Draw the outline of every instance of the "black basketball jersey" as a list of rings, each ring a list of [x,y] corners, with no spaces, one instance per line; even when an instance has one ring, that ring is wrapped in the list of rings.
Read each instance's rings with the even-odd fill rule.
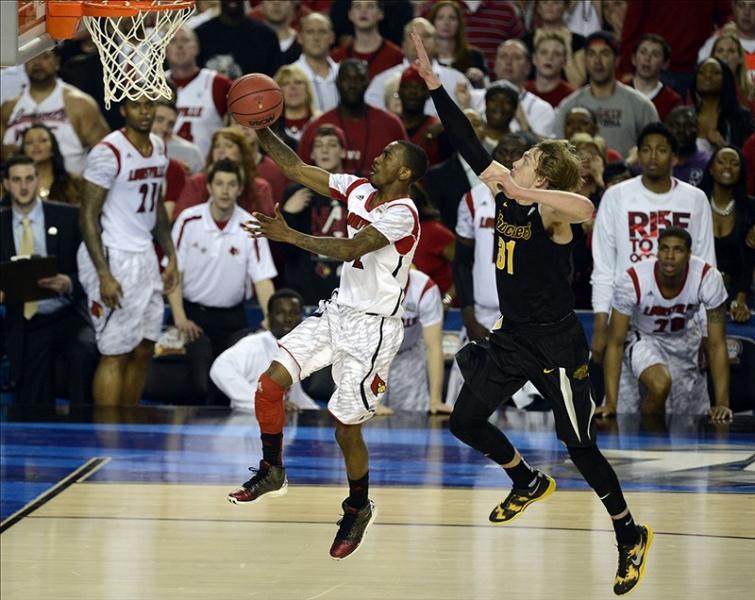
[[[562,320],[574,307],[574,297],[569,281],[571,244],[558,244],[552,241],[544,228],[537,204],[521,205],[500,193],[496,197],[496,216],[494,250],[497,289],[500,309],[505,321],[513,323],[552,323]]]

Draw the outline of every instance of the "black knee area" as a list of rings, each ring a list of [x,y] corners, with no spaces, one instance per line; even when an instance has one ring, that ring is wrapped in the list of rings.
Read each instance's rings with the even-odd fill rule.
[[[627,507],[618,479],[613,469],[595,444],[583,447],[568,447],[569,456],[586,481],[600,498],[610,515],[616,515],[624,511]]]

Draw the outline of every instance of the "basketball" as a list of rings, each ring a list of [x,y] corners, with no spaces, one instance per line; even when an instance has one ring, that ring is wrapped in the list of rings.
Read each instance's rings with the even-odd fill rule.
[[[242,77],[236,80],[231,87],[227,95],[228,110],[236,121],[242,125],[257,129],[269,126],[279,118],[283,109],[283,97],[281,89],[273,79],[266,75],[257,73],[253,73]]]

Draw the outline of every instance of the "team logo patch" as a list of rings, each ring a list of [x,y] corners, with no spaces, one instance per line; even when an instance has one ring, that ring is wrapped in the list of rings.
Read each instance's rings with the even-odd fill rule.
[[[384,393],[386,389],[385,381],[382,380],[378,374],[376,374],[370,386],[371,392],[372,390],[373,395],[377,396]]]
[[[93,300],[90,309],[90,311],[93,317],[98,318],[102,316],[103,312],[103,306],[99,303]]]
[[[586,378],[588,374],[588,365],[584,364],[576,369],[573,374],[573,379],[577,380],[581,380]]]
[[[234,256],[238,255],[240,251],[235,246],[231,246],[229,250],[229,251],[232,256]]]

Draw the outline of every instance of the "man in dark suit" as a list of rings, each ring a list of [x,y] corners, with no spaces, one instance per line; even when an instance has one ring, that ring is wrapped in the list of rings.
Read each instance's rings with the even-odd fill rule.
[[[57,257],[58,274],[38,281],[38,285],[54,292],[54,297],[33,302],[6,304],[3,326],[7,354],[10,361],[10,377],[18,405],[48,407],[54,406],[55,394],[54,366],[56,357],[64,356],[67,366],[68,394],[73,406],[91,402],[91,387],[98,356],[92,326],[84,307],[83,293],[77,279],[76,252],[81,241],[77,207],[51,202],[42,202],[38,195],[38,177],[33,160],[23,155],[7,160],[3,174],[3,185],[11,199],[11,207],[0,210],[0,260],[5,262],[15,255],[28,254]]]

